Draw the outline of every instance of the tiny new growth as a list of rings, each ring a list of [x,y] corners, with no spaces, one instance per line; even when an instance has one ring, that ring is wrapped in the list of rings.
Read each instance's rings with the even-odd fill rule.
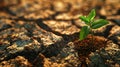
[[[93,37],[94,33],[93,34],[93,29],[97,29],[109,23],[108,22],[108,21],[104,19],[102,19],[94,20],[96,14],[95,9],[92,9],[90,13],[89,12],[88,16],[80,16],[80,18],[83,22],[84,20],[84,22],[86,25],[87,26],[83,26],[80,32],[80,34],[79,39],[82,40],[86,38],[89,33],[91,33],[92,37],[92,41],[93,41]]]

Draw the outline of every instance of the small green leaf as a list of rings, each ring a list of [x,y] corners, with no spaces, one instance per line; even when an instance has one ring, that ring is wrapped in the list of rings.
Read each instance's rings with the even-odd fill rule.
[[[85,24],[89,25],[90,24],[87,19],[86,17],[82,16],[80,16],[80,19],[85,22]]]
[[[87,37],[88,33],[89,35],[90,30],[88,26],[83,26],[80,32],[80,37],[79,35],[80,39],[81,40],[82,40]]]
[[[93,22],[91,27],[92,29],[96,29],[101,27],[109,23],[107,22],[109,21],[102,19],[98,19],[100,20],[95,20],[97,21]]]
[[[89,20],[89,22],[93,20],[96,14],[95,9],[92,9],[88,16],[87,15],[87,19]]]

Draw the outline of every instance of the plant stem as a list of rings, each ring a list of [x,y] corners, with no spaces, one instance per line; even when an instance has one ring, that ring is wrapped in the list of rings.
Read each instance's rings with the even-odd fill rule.
[[[94,34],[92,29],[91,30],[92,41],[92,44],[94,44],[94,36],[93,38]]]
[[[93,38],[94,34],[94,33],[91,27],[92,26],[92,22],[90,22],[90,28],[92,39],[92,44],[94,44],[94,36]]]

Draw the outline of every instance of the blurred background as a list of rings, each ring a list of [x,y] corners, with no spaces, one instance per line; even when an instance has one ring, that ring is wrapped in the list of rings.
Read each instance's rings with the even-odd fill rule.
[[[95,8],[97,11],[98,15],[103,17],[104,18],[108,16],[117,15],[117,17],[120,13],[120,0],[0,0],[0,9],[1,9],[0,11],[4,11],[3,10],[12,15],[19,16],[23,16],[28,15],[26,16],[31,17],[35,16],[37,18],[43,18],[48,17],[49,14],[52,14],[56,12],[59,13],[65,13],[67,14],[62,17],[68,18],[66,17],[70,18],[75,18],[75,16],[82,14],[87,14],[91,9]]]

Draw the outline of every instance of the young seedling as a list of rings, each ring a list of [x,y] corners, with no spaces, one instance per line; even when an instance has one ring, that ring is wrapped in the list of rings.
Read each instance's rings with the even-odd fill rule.
[[[90,13],[89,12],[88,16],[80,16],[80,18],[83,22],[84,20],[84,22],[86,25],[87,26],[83,26],[80,32],[79,40],[80,39],[81,40],[85,39],[88,35],[90,32],[92,36],[92,45],[93,43],[94,38],[93,40],[93,38],[94,34],[93,29],[97,29],[109,23],[108,22],[108,21],[104,19],[102,19],[94,20],[94,19],[96,15],[95,9],[92,9]]]

